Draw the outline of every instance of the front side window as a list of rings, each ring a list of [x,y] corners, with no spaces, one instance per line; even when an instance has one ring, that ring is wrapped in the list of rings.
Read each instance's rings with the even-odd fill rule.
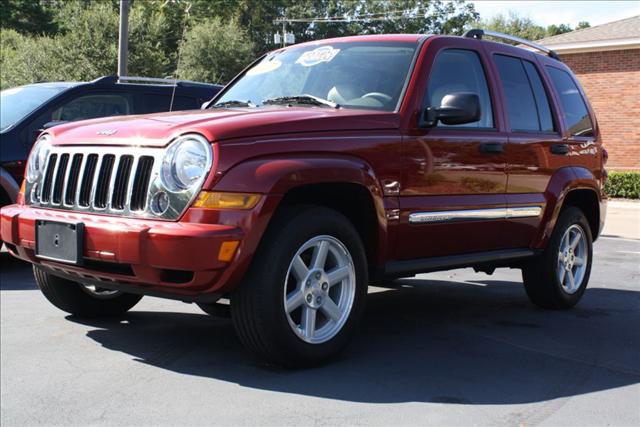
[[[277,104],[285,98],[289,98],[291,103],[315,105],[325,101],[347,108],[361,108],[385,111],[394,111],[398,105],[411,65],[417,47],[417,43],[386,42],[353,42],[294,47],[270,53],[262,60],[251,68],[218,99],[213,106],[235,106],[262,107],[273,103]]]
[[[481,108],[481,117],[479,121],[458,125],[445,125],[439,122],[438,127],[453,127],[494,128],[491,100],[484,70],[477,53],[471,50],[447,49],[438,54],[434,61],[429,79],[427,91],[427,106],[434,107],[440,106],[444,96],[458,92],[472,92],[479,96]]]
[[[567,72],[554,67],[547,66],[552,82],[559,97],[563,112],[565,122],[572,136],[593,136],[593,125],[584,100],[575,82]]]
[[[500,78],[504,92],[507,114],[512,131],[553,132],[553,124],[548,100],[539,75],[535,67],[531,62],[504,55],[495,55],[494,59]]]
[[[107,94],[101,95],[92,95],[82,96],[72,100],[54,111],[51,118],[55,121],[74,121],[130,114],[130,104],[128,98],[122,95]]]

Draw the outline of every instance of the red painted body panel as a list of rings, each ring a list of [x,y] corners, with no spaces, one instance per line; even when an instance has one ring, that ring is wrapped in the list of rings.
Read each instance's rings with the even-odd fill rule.
[[[420,43],[420,50],[398,112],[382,112],[366,110],[276,106],[257,109],[218,109],[92,120],[53,127],[50,131],[56,144],[166,146],[175,136],[197,131],[213,142],[215,163],[202,188],[216,191],[261,193],[260,203],[251,210],[188,209],[177,222],[164,222],[66,212],[15,205],[2,209],[0,216],[0,237],[15,247],[15,255],[35,263],[42,262],[66,271],[132,283],[149,290],[168,292],[177,296],[218,295],[232,290],[241,281],[282,198],[293,189],[312,184],[343,183],[358,185],[369,192],[377,221],[378,248],[374,262],[380,270],[390,261],[514,248],[544,248],[567,194],[574,189],[592,190],[600,203],[600,223],[604,222],[604,168],[600,138],[592,111],[596,137],[572,138],[559,119],[556,134],[512,134],[504,112],[500,82],[490,59],[492,52],[511,54],[536,62],[548,87],[544,64],[565,67],[554,60],[509,46],[459,37],[393,35],[333,39],[330,43],[365,41],[399,41]],[[492,98],[495,130],[420,128],[418,122],[432,61],[445,48],[474,49],[481,56]],[[34,219],[44,218],[84,222],[87,230],[83,254],[89,259],[131,265],[133,277],[42,261],[34,257]],[[540,206],[544,211],[541,217],[452,223],[409,224],[409,215],[414,212],[517,207]],[[223,240],[241,240],[238,250],[231,263],[216,262],[217,249]],[[192,282],[173,284],[162,280],[164,269],[194,271]],[[504,153],[490,155],[480,152],[479,145],[486,142],[504,145]],[[550,154],[551,144],[569,143],[571,152],[565,156]],[[554,116],[558,117],[559,103],[554,93],[550,94]],[[109,136],[98,135],[99,130],[117,131]]]

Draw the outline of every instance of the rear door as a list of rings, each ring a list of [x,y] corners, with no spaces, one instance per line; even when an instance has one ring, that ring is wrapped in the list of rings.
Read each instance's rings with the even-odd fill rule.
[[[477,122],[460,125],[444,125],[440,123],[435,127],[411,129],[403,140],[403,174],[400,197],[401,219],[397,254],[400,259],[421,258],[478,252],[499,249],[505,246],[504,224],[505,220],[506,158],[503,150],[507,140],[506,134],[500,129],[500,111],[495,102],[496,94],[479,41],[460,38],[442,38],[431,41],[422,69],[422,78],[427,79],[425,93],[419,95],[422,100],[422,112],[426,106],[438,107],[444,95],[457,92],[473,92],[479,96],[481,104],[481,118]]]
[[[510,236],[509,247],[528,247],[540,224],[546,201],[544,194],[553,174],[567,164],[566,149],[558,117],[543,70],[537,60],[537,54],[497,43],[488,43],[485,48],[489,55],[498,80],[505,113],[505,125],[509,133],[509,142],[506,149],[508,183],[507,187],[508,219],[506,223],[506,233]]]

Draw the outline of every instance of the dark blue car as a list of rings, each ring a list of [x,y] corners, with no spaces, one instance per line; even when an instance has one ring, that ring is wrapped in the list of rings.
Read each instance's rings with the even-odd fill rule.
[[[0,207],[15,201],[23,175],[25,163],[33,143],[42,129],[61,123],[102,117],[182,110],[199,109],[202,104],[212,98],[222,87],[221,85],[153,78],[107,76],[88,82],[57,82],[32,84],[9,89],[0,92]]]

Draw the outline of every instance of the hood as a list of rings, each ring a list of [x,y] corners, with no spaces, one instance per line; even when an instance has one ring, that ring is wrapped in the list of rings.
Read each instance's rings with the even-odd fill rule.
[[[290,107],[270,106],[258,108],[217,109],[186,111],[134,116],[123,116],[90,120],[59,125],[47,130],[54,138],[54,145],[130,145],[159,147],[167,145],[171,140],[181,134],[193,132],[200,133],[211,141],[221,141],[238,138],[245,138],[292,133],[394,129],[399,127],[399,113],[349,109],[339,109],[308,107]]]

